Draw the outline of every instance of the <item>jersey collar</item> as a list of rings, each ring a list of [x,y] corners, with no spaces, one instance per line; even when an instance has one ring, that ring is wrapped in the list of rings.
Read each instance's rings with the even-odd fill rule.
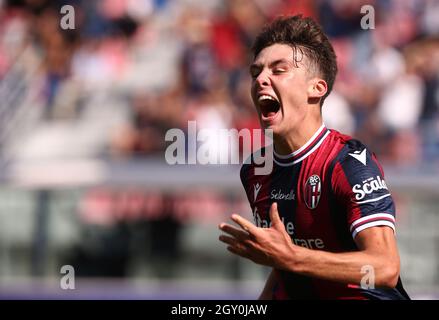
[[[273,150],[274,157],[274,161],[278,164],[282,166],[287,166],[295,164],[300,162],[303,160],[316,150],[326,138],[330,132],[323,123],[322,125],[306,143],[300,148],[292,153],[288,155],[281,155],[277,153]]]

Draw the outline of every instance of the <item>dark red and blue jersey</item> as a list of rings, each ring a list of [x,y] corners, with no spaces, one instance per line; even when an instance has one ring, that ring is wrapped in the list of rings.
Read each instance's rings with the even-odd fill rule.
[[[385,181],[383,171],[375,156],[360,142],[322,125],[310,140],[302,147],[290,155],[284,156],[274,153],[273,171],[266,175],[255,175],[254,169],[256,165],[252,163],[244,164],[241,170],[241,179],[251,206],[255,224],[261,227],[270,227],[269,208],[273,202],[277,202],[280,216],[288,233],[295,244],[311,249],[333,252],[343,252],[359,250],[353,240],[360,231],[376,226],[386,226],[395,230],[395,207],[390,191]],[[276,270],[277,281],[273,291],[273,299],[409,299],[400,280],[394,289],[363,288],[358,284],[346,284],[309,277],[289,272]]]

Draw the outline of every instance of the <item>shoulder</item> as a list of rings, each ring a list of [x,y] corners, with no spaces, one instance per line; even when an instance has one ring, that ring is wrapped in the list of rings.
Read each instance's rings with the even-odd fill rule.
[[[372,150],[371,150],[364,144],[358,140],[354,139],[349,139],[345,144],[339,153],[336,161],[339,165],[339,169],[342,169],[346,175],[362,176],[362,173],[366,174],[371,173],[383,175],[383,171],[381,166],[376,156]]]
[[[253,176],[255,175],[255,168],[261,167],[264,166],[265,162],[267,161],[266,152],[269,152],[264,146],[256,151],[250,154],[244,161],[241,167],[240,172],[240,177],[243,184],[245,185],[248,180]]]
[[[245,185],[248,180],[250,173],[252,170],[252,165],[253,164],[244,162],[242,166],[241,165],[240,174],[240,178],[243,185]]]
[[[341,165],[344,170],[350,171],[354,170],[363,171],[367,168],[373,168],[378,169],[381,173],[382,169],[378,162],[377,158],[373,151],[366,145],[360,141],[347,135],[342,134],[334,130],[330,130],[332,131],[330,147],[338,151],[333,160],[333,165]]]
[[[358,140],[352,138],[345,141],[344,145],[338,154],[333,164],[333,170],[331,179],[333,189],[337,192],[347,193],[355,201],[372,199],[389,194],[388,188],[384,178],[384,172],[374,153],[364,144]]]

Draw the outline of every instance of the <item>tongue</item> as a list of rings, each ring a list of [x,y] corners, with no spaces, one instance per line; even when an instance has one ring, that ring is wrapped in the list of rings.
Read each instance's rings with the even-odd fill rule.
[[[272,117],[276,115],[276,112],[268,112],[266,115],[266,117]]]

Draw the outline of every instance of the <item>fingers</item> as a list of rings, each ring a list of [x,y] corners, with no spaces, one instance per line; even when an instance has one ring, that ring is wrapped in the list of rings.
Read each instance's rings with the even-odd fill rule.
[[[227,249],[228,251],[232,253],[240,256],[244,258],[250,259],[250,256],[246,250],[247,249],[241,249],[237,247],[232,246],[228,246]]]
[[[223,242],[232,246],[238,247],[242,249],[254,247],[254,243],[253,241],[249,239],[241,240],[236,239],[236,238],[225,235],[220,235],[219,238],[219,240]]]
[[[281,218],[280,220],[277,204],[276,202],[273,202],[270,208],[270,212],[269,212],[271,223],[272,221],[272,226],[276,226],[275,227],[282,223]]]
[[[239,229],[229,224],[223,223],[221,225],[220,223],[219,229],[228,234],[240,240],[244,240],[248,238],[249,234],[245,231],[241,229]]]
[[[218,239],[226,244],[228,244],[227,249],[231,252],[245,258],[249,258],[250,256],[249,250],[245,243],[239,241],[235,238],[223,235],[221,235]]]
[[[252,235],[254,235],[257,233],[258,227],[256,227],[253,223],[237,214],[233,214],[231,217],[232,220],[240,226],[241,226],[242,229],[246,231]]]
[[[221,235],[219,238],[219,240],[231,246],[235,246],[235,247],[239,246],[240,242],[235,238],[224,235]]]

